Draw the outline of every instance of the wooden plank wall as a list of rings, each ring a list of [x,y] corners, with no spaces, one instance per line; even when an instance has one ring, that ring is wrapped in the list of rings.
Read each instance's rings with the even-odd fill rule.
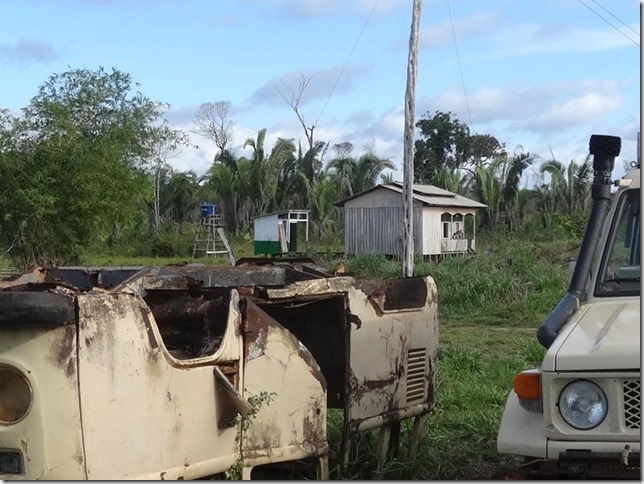
[[[402,251],[403,223],[403,207],[365,207],[349,208],[345,207],[345,250],[348,255],[369,254],[379,254],[400,256]],[[414,251],[416,255],[422,255],[422,207],[413,209],[414,221]]]

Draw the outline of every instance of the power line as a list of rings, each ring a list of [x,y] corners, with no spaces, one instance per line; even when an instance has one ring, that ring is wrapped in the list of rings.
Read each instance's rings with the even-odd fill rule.
[[[630,41],[634,44],[639,47],[641,45],[635,41],[627,35],[620,29],[609,21],[599,13],[591,7],[588,5],[582,0],[578,0],[578,2],[585,6],[587,8],[594,13],[599,17],[605,22],[612,27]]]
[[[335,82],[331,92],[326,101],[314,125],[317,126],[329,102],[335,91],[340,80],[361,38],[376,9],[377,5],[379,4],[380,0],[376,0],[368,17],[365,22],[362,29],[359,34],[350,52],[348,57],[339,74]]]
[[[450,20],[453,37],[455,47],[456,55],[459,67],[462,83],[466,105],[470,124],[471,125],[473,124],[471,114],[470,107],[468,99],[464,76],[459,53],[455,31],[452,16],[450,5],[450,1],[446,0],[449,13]]]
[[[614,14],[609,10],[602,5],[597,1],[595,0],[591,0],[592,2],[601,8],[614,18],[617,20],[639,37],[640,33],[638,32],[629,25]]]

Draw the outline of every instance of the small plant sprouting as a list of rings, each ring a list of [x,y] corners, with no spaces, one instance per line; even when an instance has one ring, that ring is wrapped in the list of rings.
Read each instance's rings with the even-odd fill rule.
[[[260,391],[258,395],[251,395],[247,400],[253,409],[253,413],[246,416],[242,416],[240,423],[239,431],[235,439],[240,445],[242,447],[252,423],[260,409],[270,404],[277,395],[275,392]],[[241,480],[243,464],[241,456],[231,467],[226,473],[227,480]]]

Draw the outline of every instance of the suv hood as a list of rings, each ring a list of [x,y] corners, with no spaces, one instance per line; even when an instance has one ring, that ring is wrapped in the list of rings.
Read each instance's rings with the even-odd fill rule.
[[[555,371],[584,370],[627,370],[640,369],[640,341],[641,325],[640,298],[634,298],[628,301],[615,301],[590,303],[582,310],[579,319],[571,324],[562,336],[560,346],[556,352]]]

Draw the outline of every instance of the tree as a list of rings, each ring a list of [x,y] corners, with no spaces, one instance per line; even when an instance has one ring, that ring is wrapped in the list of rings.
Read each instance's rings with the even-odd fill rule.
[[[354,194],[353,187],[353,171],[356,164],[355,160],[352,156],[353,145],[347,141],[339,144],[335,144],[333,148],[336,154],[334,158],[329,161],[326,168],[326,173],[330,172],[339,185],[342,197],[352,196]]]
[[[420,183],[437,184],[439,174],[442,168],[451,171],[463,168],[473,171],[471,167],[480,163],[486,164],[492,159],[506,154],[503,145],[493,136],[488,134],[482,135],[478,134],[470,135],[470,128],[465,124],[460,122],[453,113],[436,111],[433,116],[426,115],[415,124],[420,130],[421,139],[417,139],[415,143],[414,170],[415,180]]]
[[[592,172],[592,167],[590,161],[590,157],[587,157],[583,163],[578,164],[572,159],[566,168],[561,162],[553,159],[548,161],[541,165],[540,170],[541,175],[548,173],[550,177],[549,189],[548,192],[552,198],[552,206],[555,211],[559,210],[570,215],[574,215],[584,209],[587,205],[590,193],[590,184]]]
[[[389,159],[381,158],[372,152],[368,152],[360,156],[355,164],[353,172],[352,188],[354,193],[358,193],[373,187],[377,184],[382,172],[386,169],[395,170],[395,165]]]
[[[438,171],[442,167],[452,170],[459,168],[464,158],[470,131],[466,124],[459,122],[458,118],[450,112],[446,113],[437,111],[430,117],[427,113],[415,124],[420,130],[420,139],[415,140],[414,174],[416,182],[434,183],[437,179]]]
[[[290,93],[287,97],[277,86],[276,89],[280,95],[294,112],[303,128],[308,145],[308,151],[312,151],[315,145],[314,138],[314,133],[315,125],[307,126],[301,111],[302,98],[312,77],[311,75],[306,75],[300,72],[300,80],[297,87],[295,89],[284,83],[284,88]]]
[[[195,132],[211,139],[215,144],[219,150],[218,156],[225,152],[233,137],[234,127],[234,122],[231,118],[233,113],[232,105],[229,101],[206,102],[200,105],[195,114],[195,118],[194,122],[195,128]]]
[[[194,222],[198,215],[200,207],[201,197],[201,188],[198,177],[193,171],[183,172],[171,172],[165,187],[162,208],[162,214],[168,219],[180,226],[186,222]]]
[[[439,187],[454,193],[465,195],[467,190],[467,186],[468,178],[463,170],[450,170],[441,166],[437,172],[435,185]]]
[[[485,213],[485,223],[489,229],[494,230],[504,216],[509,229],[513,230],[517,223],[519,184],[523,173],[527,167],[531,165],[535,157],[527,153],[517,153],[513,157],[501,156],[496,158],[487,163],[477,163],[469,180],[468,188],[480,202],[486,204]]]
[[[161,223],[161,196],[162,180],[165,182],[168,176],[172,171],[169,167],[168,160],[174,157],[178,154],[180,147],[189,145],[190,140],[187,134],[180,130],[171,129],[165,122],[158,130],[157,134],[151,147],[151,153],[153,166],[154,188],[153,221],[155,230],[158,234]]]
[[[540,197],[540,207],[544,226],[548,227],[551,223],[555,213],[565,214],[573,217],[583,213],[588,206],[590,195],[590,185],[592,173],[592,166],[588,155],[583,163],[578,164],[572,159],[567,167],[562,163],[554,159],[549,160],[541,165],[540,170],[542,181],[538,189]],[[545,174],[549,175],[549,182],[545,182]]]
[[[6,247],[12,246],[11,256],[16,263],[24,265],[77,262],[82,252],[93,243],[107,240],[114,229],[139,219],[146,202],[152,198],[152,187],[146,171],[157,138],[164,105],[136,92],[130,75],[114,69],[107,71],[100,67],[97,71],[78,69],[53,75],[44,83],[19,118],[5,114],[0,131],[0,239]]]

